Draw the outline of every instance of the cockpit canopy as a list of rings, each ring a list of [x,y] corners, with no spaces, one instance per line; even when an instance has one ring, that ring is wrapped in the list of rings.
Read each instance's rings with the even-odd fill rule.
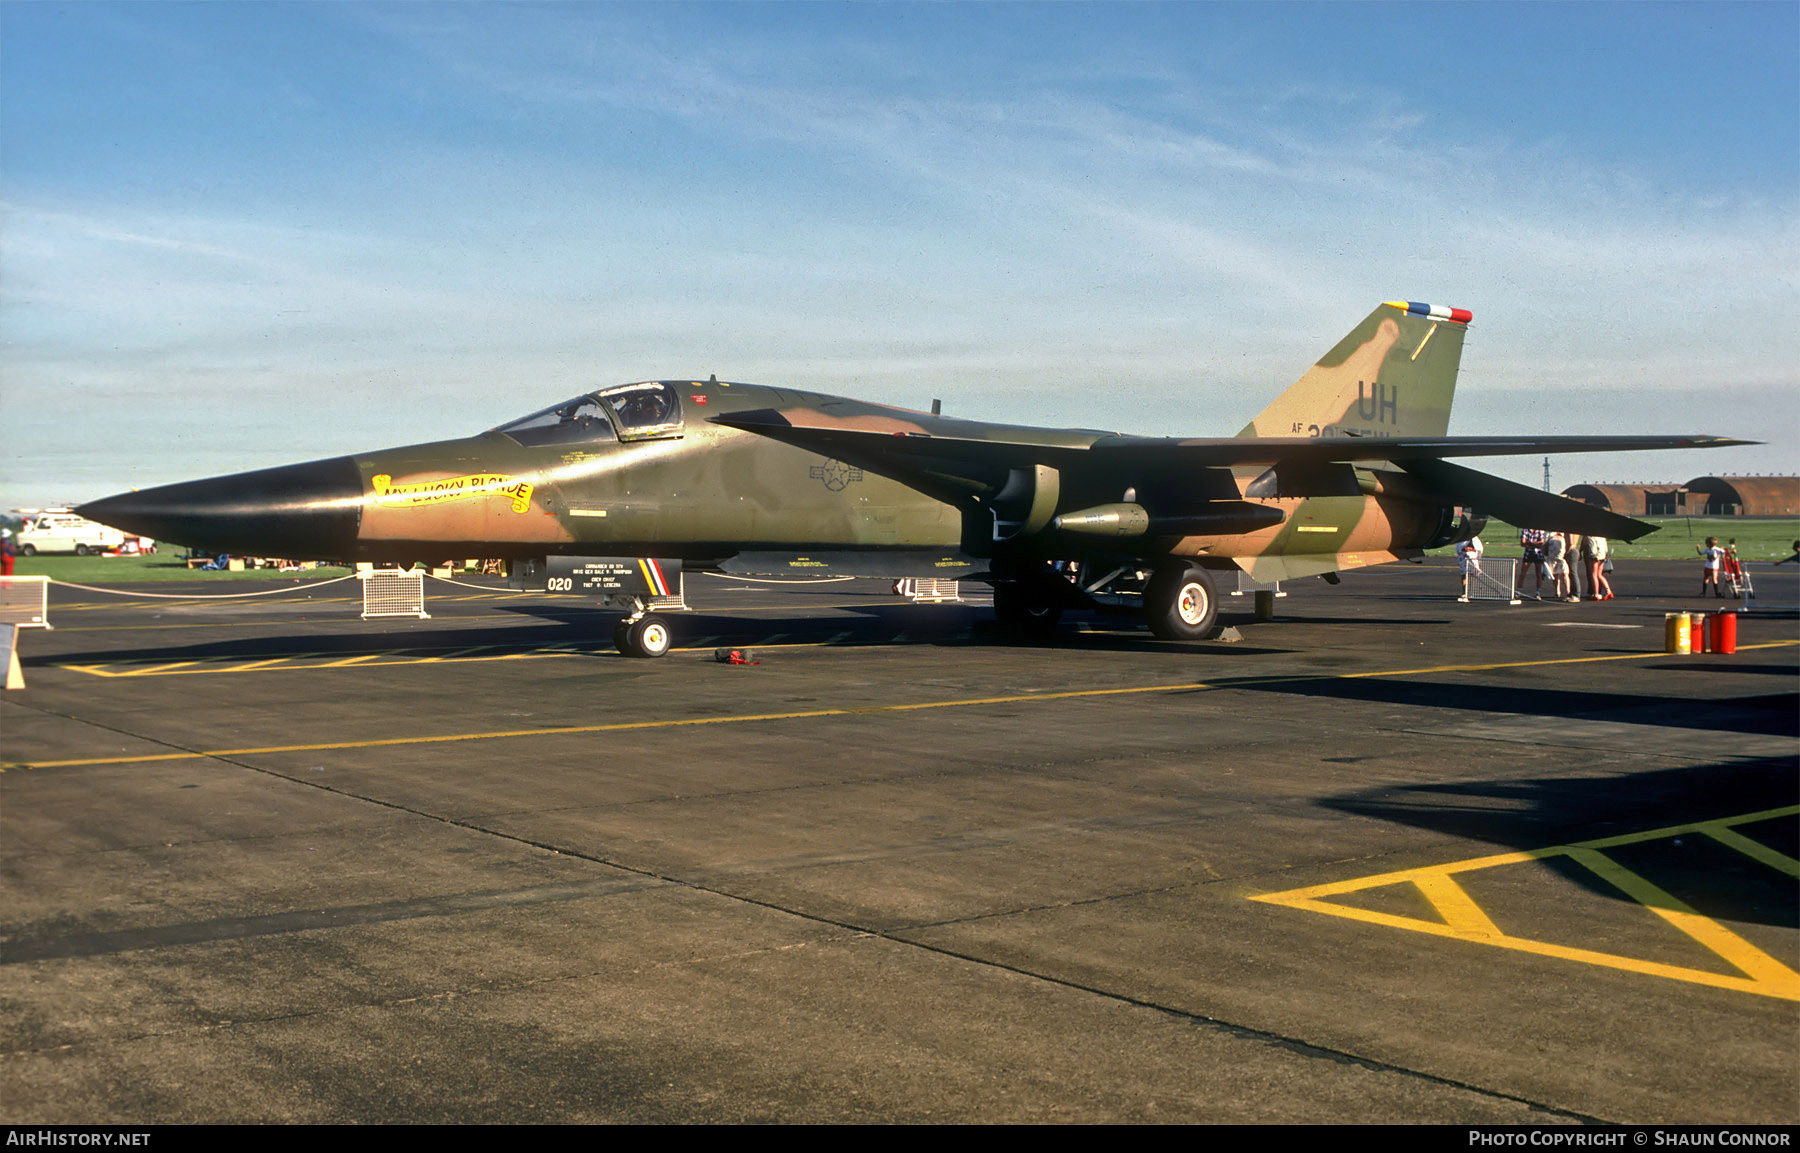
[[[669,382],[656,381],[636,383],[582,395],[493,429],[526,447],[601,441],[630,441],[679,437],[683,433],[683,418],[678,394]]]

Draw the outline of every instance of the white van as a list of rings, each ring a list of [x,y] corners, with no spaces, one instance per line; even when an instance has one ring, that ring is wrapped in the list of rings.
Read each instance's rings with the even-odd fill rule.
[[[88,520],[69,511],[35,511],[25,514],[25,525],[14,536],[17,551],[25,557],[43,553],[72,553],[83,556],[118,548],[125,542],[125,535],[120,531]]]

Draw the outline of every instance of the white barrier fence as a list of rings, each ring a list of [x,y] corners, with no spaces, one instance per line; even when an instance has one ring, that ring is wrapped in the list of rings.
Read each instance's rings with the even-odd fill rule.
[[[928,578],[903,578],[895,583],[895,591],[916,603],[937,603],[960,602],[959,581]]]
[[[386,569],[359,571],[356,576],[363,584],[364,607],[361,618],[411,616],[421,619],[430,619],[424,607],[423,579],[426,574],[418,570],[405,571]]]
[[[1463,595],[1458,597],[1459,602],[1468,602],[1489,600],[1504,602],[1513,605],[1522,604],[1514,588],[1516,566],[1503,558],[1498,558],[1489,565],[1491,571],[1478,567],[1466,575]]]
[[[18,641],[21,630],[27,628],[52,629],[48,619],[47,602],[48,577],[43,576],[0,576],[0,664],[6,689],[23,689],[25,684],[18,655]]]
[[[52,628],[48,620],[47,602],[48,576],[6,576],[0,578],[0,623],[26,627]]]

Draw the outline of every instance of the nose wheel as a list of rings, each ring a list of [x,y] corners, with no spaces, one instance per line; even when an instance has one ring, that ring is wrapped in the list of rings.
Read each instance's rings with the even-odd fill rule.
[[[613,636],[614,643],[621,653],[629,657],[650,658],[661,657],[668,652],[672,642],[672,634],[666,619],[656,614],[647,613],[635,618],[627,618],[615,624]]]

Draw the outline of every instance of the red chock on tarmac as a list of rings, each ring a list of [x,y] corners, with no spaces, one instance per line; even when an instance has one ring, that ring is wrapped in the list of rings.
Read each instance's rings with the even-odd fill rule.
[[[1721,609],[1707,615],[1705,630],[1705,652],[1724,655],[1734,655],[1736,651],[1737,610]]]
[[[738,665],[756,665],[762,663],[758,660],[751,659],[750,650],[741,648],[719,648],[714,651],[714,660],[719,663]]]

